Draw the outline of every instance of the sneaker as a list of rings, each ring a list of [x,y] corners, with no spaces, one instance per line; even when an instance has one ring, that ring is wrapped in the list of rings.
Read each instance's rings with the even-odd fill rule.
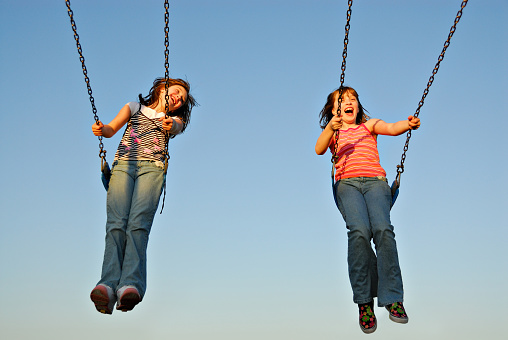
[[[398,323],[408,323],[408,317],[406,313],[403,305],[402,302],[396,302],[390,305],[386,305],[385,307],[388,311],[390,320],[391,320]]]
[[[372,333],[376,330],[377,326],[377,322],[376,317],[373,310],[373,302],[365,304],[358,304],[359,310],[359,323],[362,331],[368,334]]]
[[[97,310],[98,311],[104,314],[112,314],[114,305],[115,305],[116,299],[115,295],[111,287],[103,284],[99,284],[94,288],[90,294],[91,299],[94,303]]]
[[[137,289],[134,286],[128,285],[122,287],[117,291],[118,303],[116,309],[125,312],[132,310],[142,299]]]

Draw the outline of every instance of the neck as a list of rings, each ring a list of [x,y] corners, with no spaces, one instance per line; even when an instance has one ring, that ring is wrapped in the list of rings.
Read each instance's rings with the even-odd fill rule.
[[[160,100],[156,103],[153,103],[153,104],[149,106],[151,108],[158,112],[165,112],[165,100],[158,99]]]
[[[345,130],[350,128],[354,128],[359,126],[360,125],[355,123],[351,124],[343,122],[342,127],[339,129]]]

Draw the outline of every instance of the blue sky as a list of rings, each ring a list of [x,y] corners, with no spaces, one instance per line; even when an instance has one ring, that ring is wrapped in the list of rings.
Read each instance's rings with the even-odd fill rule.
[[[0,301],[0,335],[7,339],[83,339],[98,338],[199,340],[204,339],[323,340],[364,336],[357,325],[357,314],[347,276],[345,225],[333,202],[330,186],[330,156],[315,156],[314,145],[319,134],[318,115],[328,94],[338,86],[347,1],[325,0],[214,0],[171,1],[170,75],[187,79],[198,102],[188,131],[171,141],[168,190],[164,214],[156,216],[148,250],[148,288],[144,301],[130,313],[97,314],[88,295],[99,278],[104,245],[105,195],[99,176],[98,140],[91,134],[92,113],[64,1],[0,0],[0,72],[2,165],[0,208]],[[392,212],[405,288],[405,302],[411,322],[404,326],[390,322],[385,311],[377,307],[379,326],[373,336],[382,339],[407,336],[412,339],[501,339],[503,323],[491,315],[505,310],[508,270],[505,262],[507,197],[504,116],[508,109],[506,102],[508,3],[504,0],[469,1],[420,115],[422,126],[411,138],[400,196]],[[353,4],[345,84],[355,87],[371,116],[393,122],[414,113],[461,2],[457,0],[363,0]],[[147,93],[154,78],[164,75],[164,1],[73,0],[72,4],[100,119],[108,123],[125,103]],[[380,156],[391,182],[400,159],[405,137],[379,137]],[[110,162],[121,137],[104,140]]]

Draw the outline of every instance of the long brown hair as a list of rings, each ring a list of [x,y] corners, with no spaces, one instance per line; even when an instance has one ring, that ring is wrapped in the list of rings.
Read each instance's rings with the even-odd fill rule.
[[[181,107],[176,110],[172,112],[171,111],[172,115],[177,116],[183,121],[182,133],[190,122],[192,107],[199,105],[194,98],[190,93],[190,85],[187,81],[180,79],[166,78],[156,78],[153,83],[153,85],[149,91],[148,95],[144,97],[139,93],[139,101],[142,105],[146,106],[150,106],[155,103],[159,101],[161,91],[165,89],[166,83],[167,81],[168,87],[175,85],[181,86],[186,90],[187,94],[187,98]]]
[[[347,94],[352,95],[357,98],[359,108],[359,112],[356,118],[356,124],[365,123],[370,117],[364,112],[366,111],[361,104],[358,94],[352,87],[347,86],[343,86],[338,89],[332,92],[328,95],[327,100],[323,108],[320,112],[320,125],[323,130],[331,120],[333,116],[332,110],[334,106],[335,97],[337,93],[342,93],[342,96],[347,93]]]

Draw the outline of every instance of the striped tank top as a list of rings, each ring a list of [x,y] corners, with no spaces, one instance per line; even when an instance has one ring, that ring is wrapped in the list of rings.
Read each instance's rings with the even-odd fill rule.
[[[339,131],[338,157],[335,164],[335,181],[342,179],[356,177],[372,177],[381,176],[386,177],[386,173],[380,164],[379,156],[377,148],[377,141],[365,125],[362,124],[357,127]],[[331,153],[335,155],[335,133],[329,145]]]

